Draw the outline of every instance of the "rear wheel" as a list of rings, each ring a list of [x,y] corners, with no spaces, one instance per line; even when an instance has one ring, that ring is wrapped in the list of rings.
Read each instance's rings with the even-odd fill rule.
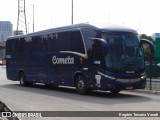
[[[26,82],[25,77],[25,75],[22,71],[19,76],[20,85],[24,86],[28,86],[32,85],[32,83]]]
[[[86,94],[87,92],[87,88],[86,81],[85,81],[83,76],[78,76],[76,79],[76,89],[78,94]]]

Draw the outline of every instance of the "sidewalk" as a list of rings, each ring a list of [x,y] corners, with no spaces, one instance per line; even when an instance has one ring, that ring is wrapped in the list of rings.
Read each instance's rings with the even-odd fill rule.
[[[142,89],[136,89],[138,90],[133,90],[133,92],[144,93],[149,94],[160,95],[160,90],[154,90]]]
[[[132,91],[142,93],[151,94],[160,95],[160,78],[152,78],[151,80],[152,90],[150,90],[150,80],[151,79],[147,78],[146,85],[145,89],[140,89],[134,90]]]

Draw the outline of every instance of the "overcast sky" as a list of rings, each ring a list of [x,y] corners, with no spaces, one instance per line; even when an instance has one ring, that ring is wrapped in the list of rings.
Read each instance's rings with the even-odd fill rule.
[[[144,33],[150,35],[156,32],[160,33],[160,0],[74,0],[74,24],[81,23],[86,23],[88,22],[94,24],[106,25],[110,24],[126,26],[132,28],[136,30],[140,33]],[[71,24],[71,1],[73,0],[26,0],[26,4],[27,24],[28,24],[29,32],[32,32],[32,22],[33,8],[30,4],[34,4],[35,16],[35,31],[37,31],[50,28],[62,26]],[[13,25],[13,29],[16,30],[17,25],[18,9],[18,0],[0,0],[0,21],[11,21]]]

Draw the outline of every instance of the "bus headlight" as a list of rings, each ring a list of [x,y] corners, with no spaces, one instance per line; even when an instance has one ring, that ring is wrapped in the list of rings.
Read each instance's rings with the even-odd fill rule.
[[[141,76],[141,79],[146,79],[146,75],[142,75],[144,76]]]

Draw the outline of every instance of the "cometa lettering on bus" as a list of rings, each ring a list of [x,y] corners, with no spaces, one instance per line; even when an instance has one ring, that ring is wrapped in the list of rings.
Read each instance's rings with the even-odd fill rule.
[[[74,58],[69,56],[66,58],[58,58],[55,56],[53,56],[52,61],[54,65],[57,64],[74,64]]]

